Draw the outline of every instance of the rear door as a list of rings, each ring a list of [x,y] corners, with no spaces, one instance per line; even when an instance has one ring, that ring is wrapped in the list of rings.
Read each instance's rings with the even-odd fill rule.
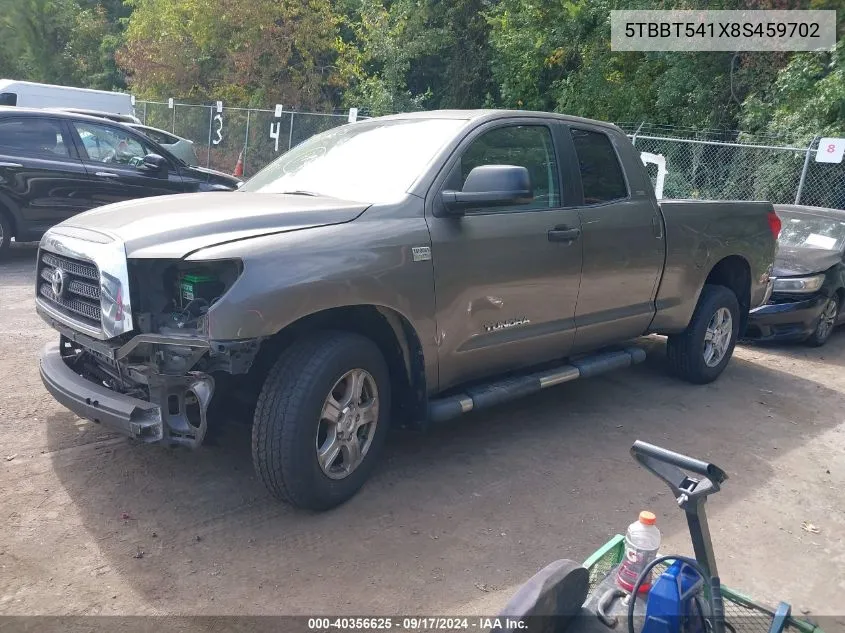
[[[439,389],[474,379],[568,355],[574,338],[574,320],[581,270],[581,245],[576,233],[579,226],[578,210],[566,207],[572,184],[565,182],[562,193],[557,144],[561,129],[556,121],[533,118],[493,121],[472,131],[449,161],[429,196],[427,217],[432,243],[439,352]],[[445,190],[460,190],[473,167],[494,164],[525,166],[531,175],[535,198],[529,203],[507,207],[474,209],[459,217],[444,215],[439,194]],[[572,239],[559,239],[566,232],[572,234]]]
[[[643,170],[631,161],[640,160],[621,134],[600,129],[570,125],[569,130],[573,150],[576,157],[574,178],[580,188],[578,208],[582,230],[583,262],[581,285],[575,319],[577,329],[573,352],[583,351],[644,334],[653,317],[655,294],[664,260],[663,224],[656,204],[647,185],[634,178]]]
[[[151,153],[162,154],[161,150],[140,135],[121,125],[80,120],[70,120],[69,124],[92,187],[92,206],[99,206],[128,199],[185,192],[185,187],[175,165],[171,165],[166,175],[158,175],[139,168],[144,156]]]
[[[60,119],[48,117],[20,115],[0,118],[0,197],[15,216],[19,240],[36,239],[50,227],[90,207],[87,191],[89,185],[86,171],[75,150]]]

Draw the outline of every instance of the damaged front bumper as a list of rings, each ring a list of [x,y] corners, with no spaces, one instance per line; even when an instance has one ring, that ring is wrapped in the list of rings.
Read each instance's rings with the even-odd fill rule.
[[[112,430],[128,436],[149,442],[159,441],[163,439],[164,433],[162,411],[159,405],[116,392],[104,386],[100,386],[81,376],[65,363],[58,343],[48,343],[42,350],[40,358],[40,373],[42,381],[48,391],[57,401],[80,417],[99,423]]]
[[[198,447],[205,437],[208,425],[207,416],[208,408],[215,389],[215,381],[211,375],[200,371],[191,371],[191,360],[185,362],[188,371],[180,374],[163,374],[152,371],[153,364],[145,365],[121,361],[138,345],[149,345],[155,354],[173,345],[185,350],[184,341],[149,335],[139,335],[122,346],[112,346],[77,334],[73,339],[63,336],[59,343],[49,343],[42,350],[40,358],[40,376],[45,387],[56,400],[77,415],[122,434],[146,442],[164,441]],[[207,341],[204,348],[187,348],[193,351],[189,358],[200,358],[209,348]],[[109,380],[109,375],[116,375],[121,380]]]

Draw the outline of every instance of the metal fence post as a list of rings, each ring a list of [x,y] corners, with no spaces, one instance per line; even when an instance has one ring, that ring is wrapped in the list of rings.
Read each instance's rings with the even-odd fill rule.
[[[147,103],[145,100],[144,104],[143,115],[143,123],[146,124],[147,116]]]
[[[174,135],[175,133],[175,118],[177,105],[174,101],[172,115],[172,124],[171,131]]]
[[[646,121],[642,121],[634,133],[631,139],[633,147],[634,146],[636,146],[636,139],[638,134],[643,126],[645,122]]]
[[[794,204],[799,205],[805,182],[810,160],[810,156],[813,146],[820,137],[815,136],[811,141],[806,151],[805,159],[796,194]]]
[[[207,163],[206,167],[210,169],[210,153],[212,142],[212,134],[213,122],[214,110],[213,106],[208,106],[209,110],[209,130],[208,135],[207,158]]]
[[[245,140],[243,151],[243,175],[245,178],[246,170],[246,166],[249,138],[250,118],[251,110],[247,109]]]
[[[289,139],[288,150],[290,150],[292,145],[292,138],[294,119],[294,113],[295,112],[291,111],[291,116],[289,132]]]

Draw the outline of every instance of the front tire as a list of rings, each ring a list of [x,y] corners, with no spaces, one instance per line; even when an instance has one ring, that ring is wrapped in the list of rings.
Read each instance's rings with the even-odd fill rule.
[[[318,333],[296,342],[285,351],[268,374],[257,402],[253,423],[252,442],[253,461],[258,476],[274,496],[296,507],[314,510],[326,510],[347,501],[361,488],[373,469],[386,439],[390,408],[390,381],[387,365],[377,346],[370,340],[357,334],[331,331]]]
[[[821,314],[816,328],[812,334],[805,340],[805,344],[812,347],[820,347],[826,343],[830,337],[836,325],[839,315],[839,309],[840,303],[838,295],[835,295],[826,302]]]
[[[684,333],[668,336],[667,353],[670,366],[674,374],[694,384],[705,384],[714,381],[722,372],[730,360],[738,337],[740,320],[740,309],[736,295],[727,287],[709,284],[704,286],[697,306],[690,323]]]

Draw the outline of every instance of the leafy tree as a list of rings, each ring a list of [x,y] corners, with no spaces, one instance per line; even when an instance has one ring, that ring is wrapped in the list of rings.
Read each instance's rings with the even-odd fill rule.
[[[276,102],[313,107],[322,106],[331,101],[332,89],[336,82],[334,66],[336,30],[338,19],[328,0],[190,0],[128,0],[133,10],[126,33],[125,46],[118,51],[117,60],[128,73],[132,87],[139,95],[159,97],[169,95],[198,99],[220,98],[231,103],[246,104],[254,100],[263,105]]]

